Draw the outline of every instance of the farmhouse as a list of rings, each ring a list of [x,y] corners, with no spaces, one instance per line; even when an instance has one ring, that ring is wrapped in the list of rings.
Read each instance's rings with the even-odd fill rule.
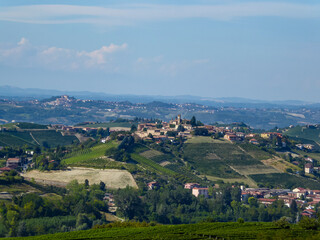
[[[196,187],[197,188],[199,188],[201,186],[197,183],[186,183],[184,186],[185,189],[192,189]]]
[[[262,204],[267,205],[271,205],[272,203],[276,201],[276,199],[270,199],[262,198],[258,198],[258,202],[260,202]]]
[[[3,167],[1,168],[0,169],[0,173],[7,172],[11,171],[12,169],[7,167]]]
[[[21,158],[8,158],[7,160],[6,167],[13,169],[18,168],[21,164]]]
[[[282,134],[281,133],[273,132],[269,132],[267,133],[261,133],[260,136],[265,139],[271,139],[275,137],[280,138],[282,138]]]
[[[303,146],[305,149],[312,150],[314,149],[314,145],[310,144],[303,144]]]
[[[259,145],[259,143],[256,139],[252,138],[254,139],[250,139],[249,142],[250,143],[255,145]]]
[[[196,197],[200,196],[201,195],[205,196],[203,197],[207,197],[209,196],[208,193],[208,188],[202,188],[194,187],[192,190],[192,194]]]
[[[305,216],[311,218],[316,217],[316,211],[311,209],[307,209],[309,210],[305,210],[300,214],[303,216]]]
[[[304,170],[305,168],[305,173],[307,173],[312,174],[313,172],[313,167],[312,163],[309,163],[305,164]]]
[[[224,137],[226,139],[230,141],[236,141],[237,139],[237,135],[233,133],[226,133]]]

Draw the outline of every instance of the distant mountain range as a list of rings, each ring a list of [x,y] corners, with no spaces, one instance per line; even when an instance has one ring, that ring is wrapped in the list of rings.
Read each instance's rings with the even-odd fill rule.
[[[102,100],[107,101],[114,101],[118,102],[125,101],[129,101],[133,103],[149,103],[155,101],[159,101],[167,103],[195,103],[209,106],[224,107],[247,107],[266,108],[289,107],[288,108],[305,106],[312,107],[320,107],[320,103],[315,103],[303,101],[295,100],[276,101],[256,100],[252,99],[235,97],[215,98],[203,97],[187,95],[172,96],[148,95],[118,95],[99,92],[79,91],[66,91],[31,88],[21,88],[9,86],[0,86],[0,98],[6,98],[18,100],[39,99],[39,100],[54,96],[68,95],[80,99]]]

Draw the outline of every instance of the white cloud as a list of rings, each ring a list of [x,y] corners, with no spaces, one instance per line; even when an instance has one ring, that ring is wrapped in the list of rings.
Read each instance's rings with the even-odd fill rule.
[[[158,5],[154,4],[142,5],[125,5],[110,7],[70,5],[35,5],[8,7],[0,7],[0,20],[17,22],[41,24],[87,23],[92,24],[121,25],[130,25],[138,22],[149,21],[166,21],[175,19],[194,18],[204,18],[223,21],[241,17],[255,17],[259,16],[297,18],[320,18],[320,4],[295,3],[279,2],[245,2],[241,3],[228,1],[228,3],[221,4],[201,5]]]
[[[30,44],[26,38],[22,38],[16,45],[6,48],[0,49],[0,62],[7,65],[18,65],[30,67],[38,66],[50,69],[58,69],[71,70],[83,68],[90,69],[102,69],[112,71],[116,71],[120,68],[113,62],[116,53],[124,50],[128,47],[126,43],[120,45],[112,44],[108,46],[103,46],[99,49],[91,51],[81,51],[70,49],[54,47],[41,47]]]
[[[106,63],[106,55],[117,51],[124,50],[127,48],[127,44],[125,43],[121,45],[110,44],[109,46],[104,46],[101,48],[97,50],[91,52],[81,51],[83,52],[79,52],[76,54],[80,57],[88,57],[87,65],[89,66],[93,66],[95,64],[102,64]]]
[[[22,37],[20,41],[19,40],[18,45],[25,45],[29,42],[28,41],[26,38]]]

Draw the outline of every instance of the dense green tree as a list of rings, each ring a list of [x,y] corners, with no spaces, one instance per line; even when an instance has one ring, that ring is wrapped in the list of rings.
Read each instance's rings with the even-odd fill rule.
[[[135,132],[137,129],[136,125],[132,124],[131,127],[131,132]]]
[[[194,117],[193,115],[190,121],[190,125],[191,123],[192,127],[195,127],[197,122],[196,119],[195,115]]]
[[[139,219],[141,217],[142,213],[142,209],[143,209],[141,200],[139,197],[138,193],[135,189],[128,187],[124,188],[126,189],[121,189],[117,191],[114,197],[115,202],[118,208],[117,212],[119,212],[121,216],[125,217],[127,219],[132,219],[135,217]]]

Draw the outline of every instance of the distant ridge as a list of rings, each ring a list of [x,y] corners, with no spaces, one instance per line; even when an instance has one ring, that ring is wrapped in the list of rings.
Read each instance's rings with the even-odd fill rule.
[[[225,97],[221,98],[203,97],[188,95],[169,96],[151,95],[137,95],[125,94],[119,95],[99,92],[81,91],[66,91],[46,89],[30,88],[22,88],[5,85],[6,86],[0,86],[0,98],[9,98],[18,100],[25,99],[43,99],[55,96],[68,95],[76,98],[83,99],[114,101],[129,101],[133,103],[148,103],[156,101],[156,102],[173,103],[193,103],[211,106],[249,107],[258,107],[256,108],[265,107],[290,106],[314,106],[319,107],[320,103],[315,103],[296,100],[285,100],[273,101],[259,100],[237,97]]]

